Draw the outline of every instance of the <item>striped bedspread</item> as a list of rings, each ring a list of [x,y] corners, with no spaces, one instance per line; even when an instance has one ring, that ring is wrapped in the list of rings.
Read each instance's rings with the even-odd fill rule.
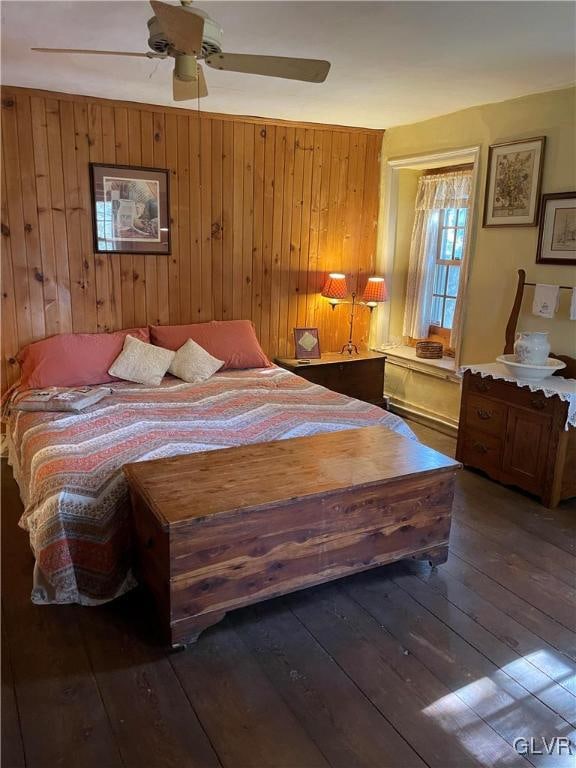
[[[80,414],[12,412],[7,422],[10,459],[26,507],[19,524],[28,532],[36,561],[32,599],[36,603],[68,603],[95,604],[112,599],[136,585],[130,569],[131,553],[128,488],[121,467],[129,462],[346,429],[379,423],[410,437],[414,435],[401,419],[376,407],[327,390],[279,368],[223,372],[201,384],[189,385],[167,376],[160,388],[153,389],[127,384],[113,385],[113,394]]]

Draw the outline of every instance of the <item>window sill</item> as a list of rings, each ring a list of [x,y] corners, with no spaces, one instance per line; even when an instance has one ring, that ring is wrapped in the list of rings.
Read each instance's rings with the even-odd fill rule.
[[[396,346],[381,346],[376,350],[387,355],[387,362],[425,374],[455,382],[461,382],[461,377],[456,370],[454,358],[428,359],[424,359],[416,357],[416,352],[414,347],[400,345]]]

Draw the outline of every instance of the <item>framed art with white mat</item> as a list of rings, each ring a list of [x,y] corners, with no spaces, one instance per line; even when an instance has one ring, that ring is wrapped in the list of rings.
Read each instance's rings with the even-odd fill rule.
[[[483,223],[483,227],[510,226],[535,226],[538,221],[538,211],[545,143],[545,136],[490,145],[489,151]]]
[[[563,265],[576,265],[576,192],[546,194],[542,196],[540,219],[540,225],[536,263]]]

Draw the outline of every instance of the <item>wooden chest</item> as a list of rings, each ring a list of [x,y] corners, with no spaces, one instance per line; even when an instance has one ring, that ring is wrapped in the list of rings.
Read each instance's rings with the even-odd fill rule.
[[[130,484],[137,555],[137,573],[153,592],[168,639],[175,645],[193,642],[203,629],[220,620],[229,610],[406,557],[424,558],[434,562],[446,560],[455,476],[458,463],[413,440],[398,435],[381,426],[358,429],[200,453],[126,465],[124,470]]]
[[[540,497],[545,506],[554,507],[563,499],[576,495],[576,431],[572,428],[565,431],[568,403],[556,396],[549,397],[516,384],[467,372],[464,376],[456,457],[465,465],[479,469],[497,481],[516,486]]]

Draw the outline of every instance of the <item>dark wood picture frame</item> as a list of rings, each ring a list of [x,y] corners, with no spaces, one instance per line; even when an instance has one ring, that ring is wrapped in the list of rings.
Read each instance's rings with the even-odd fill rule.
[[[321,359],[320,343],[318,331],[318,328],[294,328],[295,350],[295,359]],[[316,339],[316,345],[314,349],[310,351],[308,351],[300,345],[300,341],[306,332],[310,334]]]
[[[119,253],[153,255],[169,255],[171,251],[170,190],[170,172],[165,169],[136,166],[96,163],[90,163],[90,177],[94,252],[101,254]],[[150,238],[146,236],[144,228],[139,234],[137,228],[132,226],[134,237],[99,237],[98,227],[99,223],[97,207],[98,203],[106,202],[105,178],[122,180],[128,184],[139,182],[157,183],[157,195],[151,197],[143,204],[145,210],[149,203],[152,212],[156,211],[157,216],[148,219],[151,227],[155,217],[158,221],[156,225],[157,232],[152,231]],[[133,199],[123,201],[131,203],[133,210],[138,202]],[[146,218],[141,216],[141,226],[145,226]],[[109,225],[115,228],[115,222],[111,220]],[[119,198],[119,203],[123,200]]]
[[[574,200],[576,197],[576,191],[574,192],[556,193],[544,194],[541,199],[540,214],[540,223],[537,250],[536,259],[536,263],[543,264],[571,266],[576,265],[576,246],[573,255],[565,258],[551,258],[544,255],[544,251],[549,235],[553,234],[553,225],[551,233],[547,231],[548,220],[546,214],[549,202],[557,200]]]
[[[541,189],[543,168],[546,140],[546,136],[539,136],[496,143],[489,146],[489,150],[486,176],[483,217],[483,227],[487,228],[494,227],[518,227],[537,226],[538,218],[540,208],[539,204]],[[498,222],[491,221],[489,213],[492,209],[493,203],[491,192],[493,170],[495,173],[494,160],[495,151],[504,147],[512,147],[530,143],[540,144],[540,152],[534,196],[533,209],[528,221],[516,222],[505,220]]]

